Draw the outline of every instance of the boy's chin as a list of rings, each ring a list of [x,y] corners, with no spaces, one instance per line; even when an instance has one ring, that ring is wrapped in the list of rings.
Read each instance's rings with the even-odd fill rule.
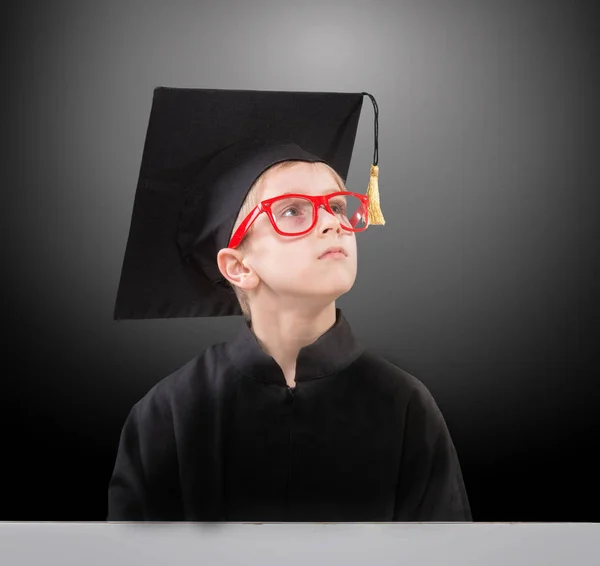
[[[307,300],[317,301],[326,304],[336,300],[338,298],[347,293],[352,289],[353,283],[351,284],[330,286],[326,288],[321,287],[308,290],[300,295]]]

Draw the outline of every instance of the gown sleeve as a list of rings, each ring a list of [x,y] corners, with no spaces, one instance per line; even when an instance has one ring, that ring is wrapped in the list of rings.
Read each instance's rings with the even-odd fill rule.
[[[430,393],[423,384],[419,384],[412,395],[407,409],[399,477],[394,514],[394,521],[435,521],[442,522],[457,521],[470,522],[473,518],[456,450],[441,412]]]
[[[133,407],[128,416],[123,427],[114,468],[109,484],[108,493],[108,521],[178,520],[182,512],[179,491],[177,459],[173,430],[173,423],[168,411],[152,398],[144,398]]]

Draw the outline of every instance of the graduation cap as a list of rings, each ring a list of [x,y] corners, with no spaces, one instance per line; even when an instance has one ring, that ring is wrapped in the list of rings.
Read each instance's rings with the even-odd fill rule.
[[[339,93],[171,88],[155,88],[135,197],[132,217],[114,313],[114,319],[137,319],[241,315],[242,311],[232,288],[219,271],[216,260],[218,251],[228,245],[232,230],[244,200],[252,185],[265,170],[279,162],[290,160],[327,163],[346,181],[364,96],[370,96],[375,112],[375,149],[368,188],[370,224],[385,224],[379,205],[378,182],[378,109],[375,99],[368,93]]]

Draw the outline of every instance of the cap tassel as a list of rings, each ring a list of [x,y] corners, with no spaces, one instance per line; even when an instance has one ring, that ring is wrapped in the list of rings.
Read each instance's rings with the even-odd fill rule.
[[[378,183],[378,175],[379,169],[377,165],[372,165],[370,171],[370,177],[367,191],[367,195],[369,199],[368,206],[368,213],[369,225],[385,225],[385,220],[381,210]]]

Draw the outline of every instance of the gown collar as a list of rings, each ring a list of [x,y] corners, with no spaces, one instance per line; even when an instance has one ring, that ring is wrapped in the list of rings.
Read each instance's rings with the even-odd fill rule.
[[[350,326],[340,309],[336,307],[336,322],[314,342],[300,349],[296,363],[295,381],[299,382],[312,380],[336,373],[349,365],[360,356],[364,349],[352,331]],[[275,360],[262,349],[248,322],[244,320],[243,326],[233,340],[227,343],[227,352],[233,364],[241,373],[261,381],[286,385],[285,377],[282,370]]]

